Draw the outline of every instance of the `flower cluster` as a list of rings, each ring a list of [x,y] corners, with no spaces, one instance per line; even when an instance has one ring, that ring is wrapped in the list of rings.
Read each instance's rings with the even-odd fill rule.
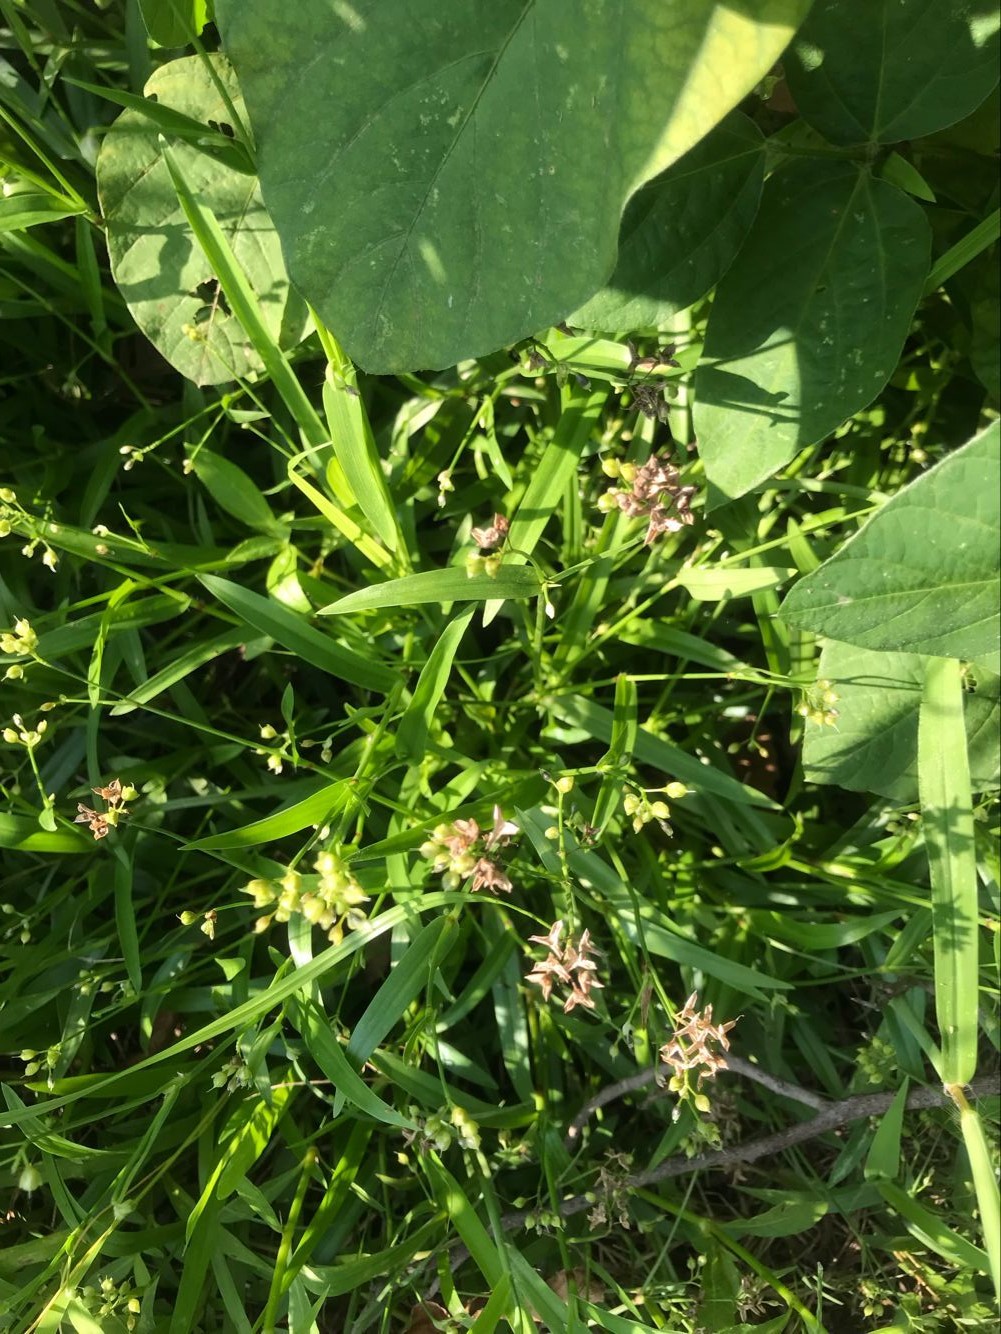
[[[643,544],[650,545],[661,533],[673,533],[694,522],[690,505],[697,488],[691,486],[681,486],[679,470],[665,458],[654,455],[640,467],[630,462],[620,463],[612,458],[602,462],[602,470],[607,476],[619,479],[620,485],[609,489],[598,501],[598,507],[605,513],[617,508],[630,517],[645,517],[649,523]]]
[[[136,1329],[142,1310],[140,1295],[127,1278],[118,1283],[109,1277],[102,1277],[97,1287],[90,1285],[77,1290],[76,1297],[78,1304],[98,1320],[98,1327],[105,1328],[124,1327],[129,1331]],[[107,1325],[102,1324],[103,1319],[107,1321]]]
[[[730,1044],[727,1035],[738,1021],[734,1020],[719,1024],[713,1024],[711,1003],[702,1012],[696,1008],[698,996],[694,991],[676,1017],[671,1038],[660,1049],[660,1058],[673,1072],[667,1087],[680,1095],[681,1099],[690,1098],[699,1112],[711,1111],[709,1099],[700,1091],[704,1079],[714,1078],[718,1070],[727,1068],[726,1057],[720,1053],[729,1051]]]
[[[840,713],[834,706],[840,700],[829,679],[818,679],[813,687],[804,692],[804,697],[796,709],[797,714],[816,725],[825,726],[835,726]]]
[[[9,535],[14,531],[14,523],[18,521],[26,521],[33,526],[37,526],[34,521],[20,505],[13,490],[3,486],[0,490],[0,539]],[[54,573],[58,565],[58,555],[41,536],[34,536],[22,548],[22,554],[30,558],[41,543],[43,549],[42,562]],[[54,534],[59,531],[56,524],[48,524],[49,531]]]
[[[334,852],[326,851],[319,854],[314,864],[315,875],[305,876],[290,868],[279,881],[256,879],[248,883],[241,891],[252,896],[256,908],[274,907],[272,912],[258,919],[254,931],[263,932],[273,921],[288,922],[294,914],[300,914],[309,922],[325,931],[330,941],[337,944],[343,939],[345,929],[357,929],[367,920],[361,905],[370,901],[347,865]]]
[[[520,833],[518,825],[506,819],[500,807],[495,805],[493,812],[493,828],[485,833],[474,819],[439,824],[420,848],[421,855],[432,862],[434,872],[443,872],[442,885],[446,890],[455,890],[466,878],[471,878],[470,890],[476,891],[482,888],[508,893],[512,890],[512,882],[500,865],[490,854],[503,847]]]
[[[654,820],[658,821],[670,831],[667,825],[670,815],[670,808],[664,800],[650,801],[644,792],[629,792],[623,799],[623,806],[626,814],[632,821],[634,833],[639,833],[645,825]],[[670,782],[663,788],[664,793],[673,800],[677,800],[687,795],[688,789],[685,784],[678,782]]]
[[[548,1001],[557,982],[570,989],[563,1006],[564,1012],[570,1012],[579,1005],[591,1009],[595,1008],[591,992],[593,988],[601,989],[604,985],[594,976],[598,965],[588,956],[600,953],[591,942],[589,931],[583,931],[575,945],[571,934],[563,941],[564,921],[558,920],[551,926],[546,936],[530,936],[529,941],[547,946],[548,953],[545,960],[536,961],[525,980],[540,987],[544,1000]]]
[[[13,631],[0,633],[0,650],[5,654],[16,656],[30,656],[34,651],[37,645],[37,636],[29,623],[26,619],[20,618],[15,621]]]
[[[20,744],[31,750],[39,744],[43,735],[47,728],[47,720],[41,719],[34,728],[29,727],[24,721],[20,713],[15,713],[12,718],[13,726],[5,727],[2,732],[3,740],[9,744]]]
[[[78,803],[74,823],[87,824],[95,840],[99,840],[107,836],[111,828],[116,827],[121,817],[130,815],[125,802],[135,799],[137,795],[136,789],[130,785],[123,786],[119,778],[115,778],[106,786],[93,788],[92,792],[103,799],[106,805],[106,810],[102,812],[94,810],[82,803]]]

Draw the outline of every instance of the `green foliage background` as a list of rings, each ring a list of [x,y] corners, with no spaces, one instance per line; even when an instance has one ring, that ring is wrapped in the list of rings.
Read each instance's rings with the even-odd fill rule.
[[[744,0],[402,3],[241,0],[0,0],[0,907],[0,1182],[0,1328],[15,1330],[609,1330],[987,1329],[1001,1284],[997,1174],[999,572],[997,7],[982,0]],[[731,1070],[698,1084],[659,1061],[688,996],[730,1029]],[[595,947],[594,990],[568,1008],[533,982],[554,925]],[[441,840],[491,828],[501,811],[519,830],[504,846],[473,844],[504,883],[494,894]],[[658,467],[654,530],[638,484]],[[128,799],[94,795],[119,778]]]

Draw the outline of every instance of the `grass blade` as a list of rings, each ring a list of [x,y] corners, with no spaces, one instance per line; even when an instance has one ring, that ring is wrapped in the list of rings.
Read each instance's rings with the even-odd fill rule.
[[[945,658],[929,658],[919,718],[918,745],[919,788],[932,891],[935,990],[936,1010],[942,1045],[942,1079],[945,1084],[965,1084],[973,1078],[976,1066],[979,956],[977,936],[978,914],[975,847],[967,743],[963,709],[962,667],[957,660]]]

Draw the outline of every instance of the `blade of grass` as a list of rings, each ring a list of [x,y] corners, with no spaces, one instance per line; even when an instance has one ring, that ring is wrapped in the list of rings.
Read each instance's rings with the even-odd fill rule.
[[[929,658],[919,717],[918,742],[918,776],[924,834],[932,889],[935,1000],[942,1045],[941,1077],[946,1085],[968,1083],[975,1073],[978,1031],[978,907],[972,801],[964,713],[961,663],[952,658]]]
[[[229,580],[207,574],[199,576],[205,587],[237,616],[260,634],[267,635],[301,659],[351,684],[386,694],[399,682],[396,673],[372,657],[364,657],[342,646],[281,604],[253,592]]]
[[[475,607],[463,611],[448,623],[436,642],[420,674],[412,695],[398,726],[396,740],[396,754],[411,763],[418,763],[424,757],[430,724],[447,686],[455,655],[464,634],[475,612]]]
[[[220,283],[231,308],[261,359],[269,376],[309,444],[316,445],[328,442],[325,427],[306,395],[287,358],[271,335],[261,314],[257,299],[212,212],[195,197],[188,185],[170,148],[161,137],[161,149],[178,199],[195,236]]]
[[[456,601],[484,601],[501,595],[501,601],[508,599],[526,599],[538,595],[541,587],[538,575],[533,569],[506,563],[496,575],[468,575],[463,567],[449,567],[409,575],[348,594],[335,602],[319,609],[319,615],[336,615],[357,611]]]

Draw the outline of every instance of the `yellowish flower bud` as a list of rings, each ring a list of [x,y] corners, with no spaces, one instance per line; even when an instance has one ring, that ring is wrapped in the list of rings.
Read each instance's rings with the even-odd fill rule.
[[[689,790],[685,784],[677,781],[673,781],[665,785],[663,790],[666,796],[671,800],[678,800],[684,797],[688,794]]]
[[[567,795],[574,790],[575,780],[572,775],[567,774],[560,777],[555,783],[556,790],[563,795]]]

